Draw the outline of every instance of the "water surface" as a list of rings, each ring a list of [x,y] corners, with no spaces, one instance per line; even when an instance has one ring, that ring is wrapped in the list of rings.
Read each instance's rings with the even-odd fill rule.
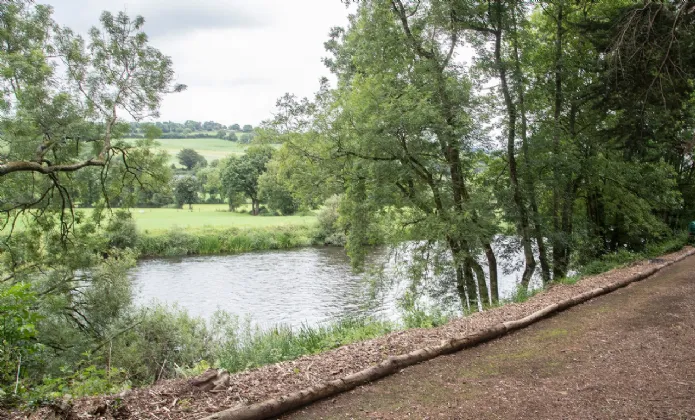
[[[314,325],[348,316],[361,316],[370,315],[395,321],[399,314],[396,305],[396,297],[401,295],[407,283],[399,280],[389,282],[388,290],[370,304],[365,294],[369,289],[363,280],[365,276],[353,273],[345,249],[332,247],[312,247],[298,249],[249,253],[236,255],[155,259],[140,261],[133,273],[138,290],[137,303],[147,304],[154,300],[169,303],[176,303],[193,315],[208,319],[218,308],[242,317],[250,316],[254,322],[264,326],[283,324],[298,326],[303,324]],[[500,292],[502,296],[511,294],[519,277],[517,271],[506,275],[500,267]],[[389,264],[395,257],[384,249],[376,249],[370,257],[370,262]]]

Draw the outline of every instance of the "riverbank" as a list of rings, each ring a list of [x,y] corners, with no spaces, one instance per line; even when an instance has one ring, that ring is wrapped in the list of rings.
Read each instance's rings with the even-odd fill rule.
[[[317,237],[317,227],[310,224],[299,224],[297,225],[258,227],[241,227],[221,228],[207,227],[187,230],[176,228],[164,231],[146,232],[138,233],[138,237],[135,243],[136,250],[141,258],[185,256],[192,255],[207,255],[234,254],[247,252],[297,248],[321,244]]]
[[[607,285],[659,265],[663,261],[674,260],[688,251],[684,250],[661,257],[659,260],[646,260],[600,275],[587,277],[572,284],[557,284],[521,303],[513,303],[452,321],[440,327],[429,329],[414,329],[392,333],[383,337],[344,346],[334,350],[232,375],[229,388],[221,392],[207,393],[192,388],[186,380],[167,381],[153,387],[136,390],[118,399],[118,407],[126,407],[134,418],[159,418],[163,415],[170,419],[199,418],[212,412],[239,404],[247,404],[283,395],[309,387],[323,381],[331,380],[351,374],[379,363],[390,356],[405,354],[417,349],[438,344],[444,339],[464,336],[502,322],[519,319],[551,304],[596,288]],[[74,411],[88,416],[95,408],[115,399],[107,397],[81,399],[75,402]],[[45,413],[34,413],[42,418]]]

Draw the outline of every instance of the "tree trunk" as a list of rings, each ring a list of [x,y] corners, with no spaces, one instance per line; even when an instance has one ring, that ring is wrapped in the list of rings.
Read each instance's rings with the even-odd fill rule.
[[[554,231],[553,238],[553,279],[559,279],[564,277],[563,267],[564,243],[566,239],[561,232],[561,211],[562,177],[560,169],[560,145],[561,123],[561,116],[563,100],[562,83],[562,61],[563,9],[562,4],[558,4],[555,52],[555,87],[554,96],[555,100],[554,107],[554,129],[552,151],[553,149],[553,176],[554,180],[553,189],[553,227]]]
[[[470,264],[476,277],[477,281],[477,287],[480,299],[480,306],[483,308],[491,303],[485,276],[484,271],[479,263],[473,258],[469,258]]]
[[[456,278],[456,283],[457,293],[459,297],[462,307],[465,311],[470,309],[467,298],[466,293],[466,289],[463,268],[461,264],[456,264],[455,272]]]
[[[478,297],[475,280],[473,274],[470,262],[473,259],[470,255],[470,250],[465,242],[459,242],[452,238],[446,238],[452,253],[452,257],[456,268],[456,285],[458,294],[464,309],[472,310],[472,308],[478,308],[477,303]]]
[[[496,257],[494,251],[491,246],[489,242],[485,242],[483,245],[488,262],[490,282],[490,301],[492,305],[496,305],[499,301],[498,274]]]
[[[554,250],[554,260],[557,255],[558,260],[554,264],[554,274],[556,279],[566,277],[568,271],[571,252],[571,240],[573,232],[573,222],[574,200],[579,181],[574,179],[574,175],[570,172],[567,176],[567,180],[564,192],[562,197],[561,218],[560,231],[562,236],[556,253]],[[578,111],[578,107],[573,103],[570,110],[569,125],[569,133],[573,143],[576,143],[576,119]]]
[[[519,52],[516,11],[514,8],[513,13],[514,30],[513,39],[513,48],[515,61],[514,74],[516,81],[517,91],[521,121],[520,131],[522,142],[522,151],[524,159],[525,169],[525,178],[526,193],[530,202],[531,216],[534,226],[534,234],[538,249],[543,283],[546,284],[550,282],[550,265],[547,256],[547,251],[545,245],[544,235],[536,198],[536,192],[534,178],[534,172],[532,168],[527,134],[528,128],[525,104],[525,87]]]
[[[466,288],[466,292],[468,297],[468,307],[471,312],[477,311],[479,307],[478,306],[478,299],[477,286],[476,281],[474,276],[472,264],[471,265],[472,258],[468,257],[465,261],[463,265],[464,271],[464,276]]]
[[[502,15],[501,13],[502,9],[501,0],[497,0],[499,13],[498,18],[498,27],[495,33],[495,61],[498,71],[508,115],[507,153],[510,181],[512,185],[513,199],[518,215],[517,228],[520,234],[525,258],[525,268],[522,277],[521,285],[524,289],[528,288],[531,279],[535,270],[536,263],[531,244],[529,222],[526,208],[523,202],[521,190],[518,179],[515,144],[517,111],[511,95],[508,83],[506,66],[502,59]]]

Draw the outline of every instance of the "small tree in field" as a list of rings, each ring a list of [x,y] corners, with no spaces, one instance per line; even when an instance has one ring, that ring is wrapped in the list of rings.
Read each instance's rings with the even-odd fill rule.
[[[246,155],[240,157],[234,156],[229,159],[222,171],[222,185],[225,192],[229,198],[233,194],[242,193],[252,201],[252,211],[254,215],[259,215],[260,205],[258,191],[258,179],[266,170],[266,166],[272,156],[273,149],[268,146],[257,146],[248,148]]]
[[[185,204],[189,204],[189,210],[192,210],[192,204],[196,203],[198,199],[198,184],[195,178],[191,176],[187,176],[180,179],[176,182],[174,191],[177,203],[181,207]]]
[[[182,149],[177,155],[180,164],[184,166],[187,170],[191,170],[195,165],[205,166],[207,162],[205,158],[193,149]]]

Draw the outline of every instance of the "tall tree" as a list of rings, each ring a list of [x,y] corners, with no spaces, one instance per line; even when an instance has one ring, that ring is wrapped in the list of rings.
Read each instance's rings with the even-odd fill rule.
[[[348,226],[348,250],[354,260],[361,260],[365,246],[371,243],[370,232],[378,214],[387,209],[402,228],[392,233],[390,240],[397,242],[409,235],[430,240],[421,249],[439,253],[443,271],[450,275],[450,283],[464,306],[475,310],[480,302],[486,304],[497,299],[496,274],[497,267],[490,241],[496,230],[493,220],[471,179],[480,158],[474,149],[479,138],[472,117],[471,83],[451,60],[459,42],[458,34],[439,27],[439,15],[432,9],[418,7],[417,2],[383,1],[361,1],[347,31],[335,30],[327,46],[332,55],[326,62],[339,79],[336,91],[321,90],[313,107],[319,110],[309,120],[311,128],[305,136],[286,137],[285,146],[305,156],[325,159],[320,166],[339,172],[346,193],[341,205],[341,212]],[[493,294],[489,297],[485,273],[477,257],[481,250],[486,250]],[[281,126],[286,123],[285,112],[280,112]],[[314,139],[312,144],[303,143],[307,137]]]
[[[184,176],[175,182],[174,192],[176,200],[179,206],[182,206],[188,204],[190,210],[192,210],[192,204],[197,203],[198,199],[199,182],[192,176]]]
[[[260,206],[258,182],[259,178],[266,170],[266,166],[272,157],[273,149],[269,146],[252,146],[247,149],[246,155],[230,157],[223,169],[221,179],[223,189],[230,200],[237,194],[242,193],[252,201],[252,213],[257,216],[260,210]]]

